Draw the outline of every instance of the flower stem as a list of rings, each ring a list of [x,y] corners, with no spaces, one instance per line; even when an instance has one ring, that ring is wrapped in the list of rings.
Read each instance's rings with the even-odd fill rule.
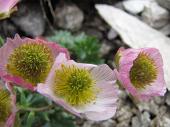
[[[32,112],[30,111],[35,112],[40,112],[49,110],[53,108],[55,106],[53,105],[47,105],[49,106],[39,107],[40,108],[27,107],[20,106],[18,107],[19,111],[29,111]]]

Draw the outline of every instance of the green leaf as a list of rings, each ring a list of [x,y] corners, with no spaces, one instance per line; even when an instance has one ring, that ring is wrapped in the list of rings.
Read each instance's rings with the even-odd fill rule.
[[[81,33],[75,36],[70,33],[71,32],[65,31],[57,31],[59,32],[55,32],[54,36],[48,37],[48,40],[52,41],[57,42],[61,45],[68,49],[70,51],[71,55],[75,57],[75,61],[76,60],[80,62],[86,62],[95,64],[99,64],[103,63],[103,61],[100,57],[100,50],[101,46],[98,39],[92,36],[89,36],[84,33]]]
[[[2,37],[0,35],[0,48],[4,43],[4,41]]]
[[[34,112],[30,112],[27,119],[26,126],[27,127],[32,127],[33,122],[35,117],[35,113]]]

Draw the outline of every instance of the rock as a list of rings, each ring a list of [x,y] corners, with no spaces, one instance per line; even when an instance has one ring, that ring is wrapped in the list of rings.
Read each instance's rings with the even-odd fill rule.
[[[117,32],[113,29],[109,29],[111,30],[109,31],[107,37],[109,40],[113,40],[114,39],[118,36]]]
[[[126,121],[127,123],[130,122],[131,118],[133,115],[131,109],[129,105],[125,105],[127,106],[123,106],[119,108],[115,116],[119,122],[121,122]]]
[[[116,4],[114,4],[115,7],[120,9],[123,10],[124,10],[124,6],[122,1],[117,1]]]
[[[102,32],[94,28],[87,28],[83,31],[85,31],[85,33],[91,36],[93,36],[99,39],[102,39],[103,37],[103,36]]]
[[[148,112],[144,112],[143,114],[142,112],[141,119],[142,126],[140,127],[150,127],[150,121],[151,123],[150,114]]]
[[[159,115],[163,115],[167,113],[167,106],[163,105],[159,107],[159,111],[158,115],[161,116]]]
[[[55,12],[55,18],[56,16],[55,23],[56,25],[62,28],[67,29],[74,31],[79,29],[81,26],[84,19],[84,17],[83,13],[77,6],[72,4],[73,5],[65,5],[62,7],[56,7]]]
[[[129,122],[130,121],[123,121],[119,123],[115,126],[112,127],[130,127]]]
[[[159,49],[163,57],[164,63],[164,68],[166,84],[169,90],[170,90],[170,69],[169,71],[170,65],[170,38],[167,37],[158,31],[150,27],[146,24],[137,19],[136,17],[132,16],[121,10],[108,5],[96,5],[96,7],[100,15],[104,18],[107,23],[111,25],[113,29],[117,31],[120,35],[123,41],[127,44],[133,48],[153,47]]]
[[[154,97],[154,102],[159,105],[164,104],[164,99],[165,101],[164,97]]]
[[[99,123],[98,126],[95,127],[115,127],[116,125],[116,121],[115,121],[111,119],[104,121]]]
[[[161,6],[165,8],[170,9],[170,0],[156,0]]]
[[[166,101],[165,99],[166,104],[170,106],[170,92],[168,92],[166,96]]]
[[[94,123],[93,121],[85,121],[82,127],[92,127]]]
[[[18,34],[18,30],[16,26],[8,20],[3,20],[5,21],[1,21],[0,26],[0,36],[5,37],[3,38],[10,37],[14,37],[17,32]]]
[[[132,127],[141,127],[141,125],[142,127],[141,122],[137,116],[136,116],[132,118]]]
[[[16,16],[14,16],[13,15],[12,20],[17,27],[18,25],[19,29],[20,29],[27,34],[27,35],[32,36],[34,37],[39,36],[43,34],[45,29],[45,18],[44,20],[42,12],[41,10],[41,6],[40,8],[39,4],[35,3],[24,3],[26,4],[21,4],[21,6],[19,6],[19,8],[16,14]]]
[[[150,102],[142,102],[137,104],[137,106],[140,112],[144,112],[145,111],[150,112],[155,115],[159,114],[159,106],[157,104],[156,105],[152,99]]]
[[[169,118],[166,116],[160,116],[159,118],[158,116],[157,124],[155,124],[159,127],[170,127],[170,118]]]
[[[166,25],[158,31],[160,31],[160,32],[167,36],[170,35],[170,24],[168,24]]]
[[[144,7],[149,5],[152,1],[155,1],[153,0],[127,0],[123,2],[123,5],[126,11],[130,12],[132,14],[136,14],[141,13],[144,9]]]
[[[100,50],[100,55],[103,56],[108,54],[112,47],[109,45],[105,43],[102,43]]]
[[[152,27],[155,28],[161,28],[167,24],[168,24],[169,20],[169,12],[165,9],[160,6],[155,2],[150,3],[148,6],[146,6],[142,14],[142,20]]]

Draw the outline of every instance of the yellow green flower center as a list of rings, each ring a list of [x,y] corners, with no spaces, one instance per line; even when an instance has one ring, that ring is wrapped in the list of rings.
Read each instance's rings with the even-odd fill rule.
[[[11,107],[12,109],[11,104],[11,100],[10,95],[8,91],[4,90],[1,89],[0,92],[0,124],[5,122],[9,116],[11,112]]]
[[[23,44],[14,50],[14,51],[9,57],[7,67],[8,72],[13,74],[14,75],[22,77],[25,80],[35,85],[40,82],[43,82],[48,74],[48,72],[49,72],[53,62],[53,59],[51,51],[45,44],[32,42],[28,42],[28,43]]]
[[[67,67],[64,65],[62,65],[62,68],[55,71],[55,84],[53,85],[54,93],[58,96],[64,98],[66,102],[73,106],[82,106],[95,100],[97,91],[95,88],[96,84],[95,80],[93,80],[91,75],[89,71],[85,69],[76,67],[74,65]]]
[[[135,87],[141,89],[139,88],[144,88],[148,85],[149,85],[156,80],[157,76],[157,68],[154,61],[150,56],[145,53],[141,52],[143,53],[140,53],[133,63],[133,65],[130,71],[130,79],[132,83]]]

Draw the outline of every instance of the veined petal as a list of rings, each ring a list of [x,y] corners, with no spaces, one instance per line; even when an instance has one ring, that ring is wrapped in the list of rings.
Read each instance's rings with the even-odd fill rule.
[[[68,60],[64,58],[63,54],[61,54],[56,58],[56,62],[55,62],[47,79],[45,84],[38,84],[37,91],[41,94],[51,99],[52,100],[56,103],[64,107],[65,109],[78,116],[84,117],[91,120],[97,120],[95,121],[104,120],[110,118],[115,114],[116,110],[116,106],[118,90],[115,86],[116,77],[115,76],[114,72],[106,65],[96,66],[98,65],[87,64],[77,63],[72,60]],[[56,78],[59,78],[62,82],[66,82],[67,81],[63,81],[68,78],[69,74],[73,74],[74,71],[80,74],[84,74],[88,73],[92,76],[90,77],[96,82],[92,82],[94,86],[93,87],[89,86],[90,89],[95,89],[90,92],[94,92],[95,98],[91,100],[90,99],[88,104],[87,102],[83,103],[83,99],[79,99],[82,101],[79,106],[79,102],[73,103],[68,102],[66,95],[70,98],[76,97],[73,93],[71,94],[67,92],[63,91],[69,89],[67,85],[69,84],[63,84],[61,85],[66,85],[61,89],[56,88],[59,90],[62,90],[62,94],[58,94],[59,91],[54,91],[54,88],[61,84],[56,84],[55,83]],[[63,80],[60,75],[59,77],[55,77],[56,72],[60,74],[65,74]],[[76,88],[75,91],[76,93],[76,89],[81,90],[78,88],[82,88],[82,93],[84,87],[80,87],[74,86]],[[93,116],[97,116],[98,115],[102,115],[96,118],[93,118]],[[76,83],[79,83],[77,82],[73,85],[81,85]],[[67,74],[62,72],[66,70]],[[60,63],[57,59],[61,59]],[[76,81],[76,77],[74,77],[74,81]],[[82,96],[79,92],[79,97]],[[87,99],[90,94],[88,93]],[[81,71],[86,71],[82,73]],[[86,87],[86,92],[88,91]],[[74,76],[76,76],[75,74],[74,72]],[[82,81],[81,77],[79,77]],[[72,81],[68,83],[70,83],[73,81],[69,80]],[[66,69],[68,68],[69,70]],[[76,70],[71,70],[74,69]],[[60,70],[59,72],[57,71]],[[84,82],[79,82],[82,83]],[[53,86],[56,85],[55,87]]]
[[[164,78],[163,65],[163,61],[161,55],[157,49],[153,48],[143,48],[139,49],[128,49],[121,52],[121,56],[122,55],[119,61],[119,70],[117,70],[117,76],[122,85],[126,88],[127,91],[140,100],[147,100],[153,97],[154,96],[162,96],[165,94],[166,90],[165,82]]]
[[[40,39],[21,38],[17,33],[13,40],[9,38],[8,38],[6,43],[0,48],[0,62],[1,60],[0,67],[0,76],[5,80],[9,82],[15,83],[23,87],[31,90],[35,90],[36,84],[44,81],[54,62],[56,57],[59,53],[63,53],[65,54],[67,59],[69,59],[69,54],[67,50],[67,49],[60,47],[58,44],[50,42]]]

